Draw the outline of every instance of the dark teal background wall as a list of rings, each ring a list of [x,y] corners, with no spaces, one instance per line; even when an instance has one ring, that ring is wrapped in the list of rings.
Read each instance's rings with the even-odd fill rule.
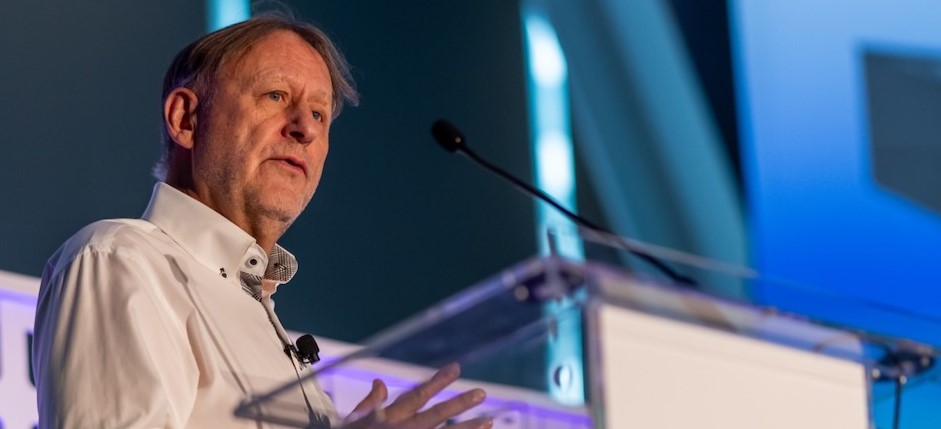
[[[279,313],[290,328],[345,340],[357,340],[535,252],[532,204],[526,197],[438,148],[429,135],[430,122],[442,115],[461,125],[476,150],[526,178],[530,173],[518,7],[514,2],[490,0],[470,2],[424,2],[310,1],[292,6],[300,18],[320,24],[337,39],[352,64],[362,95],[362,107],[346,110],[334,127],[323,183],[310,206],[281,242],[302,261],[297,279],[277,292]],[[163,71],[176,51],[205,31],[202,2],[184,1],[97,2],[83,5],[60,0],[16,1],[6,4],[0,18],[0,174],[0,269],[39,276],[45,259],[73,232],[95,219],[138,216],[147,203],[153,181],[149,170],[158,153],[159,94]]]

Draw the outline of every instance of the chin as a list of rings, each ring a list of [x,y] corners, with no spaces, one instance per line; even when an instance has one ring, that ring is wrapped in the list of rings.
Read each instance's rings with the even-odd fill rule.
[[[270,208],[261,210],[257,212],[264,217],[276,222],[288,225],[293,223],[300,213],[299,211],[291,210],[286,210],[278,208]]]
[[[291,201],[284,199],[273,199],[257,199],[249,204],[250,210],[263,217],[283,223],[290,224],[299,216],[306,204],[302,201],[295,200]]]

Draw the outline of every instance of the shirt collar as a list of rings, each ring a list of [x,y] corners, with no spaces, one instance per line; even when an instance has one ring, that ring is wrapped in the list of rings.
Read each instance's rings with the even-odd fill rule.
[[[270,259],[254,238],[220,214],[193,198],[163,182],[156,182],[150,202],[142,217],[159,228],[201,264],[227,278],[238,279],[239,271],[247,271],[262,275],[274,269],[278,269],[277,283],[285,283],[293,277],[297,270],[298,265],[295,257],[288,251],[276,244]]]

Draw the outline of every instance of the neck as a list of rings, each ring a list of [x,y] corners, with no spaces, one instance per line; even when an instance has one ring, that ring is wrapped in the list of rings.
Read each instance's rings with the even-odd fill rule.
[[[244,201],[238,201],[232,195],[224,198],[214,198],[215,193],[194,184],[190,178],[182,178],[177,175],[168,174],[166,183],[212,209],[253,237],[266,254],[270,254],[276,242],[284,233],[290,224],[274,216],[268,216],[264,213],[254,213],[250,215],[251,211],[246,210]]]

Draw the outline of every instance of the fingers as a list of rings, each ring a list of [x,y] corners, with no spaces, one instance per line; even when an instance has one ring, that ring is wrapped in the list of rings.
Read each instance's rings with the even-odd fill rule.
[[[461,373],[458,364],[451,364],[444,367],[423,383],[401,395],[385,409],[381,406],[387,395],[386,386],[379,380],[374,380],[372,390],[356,407],[347,419],[345,428],[387,427],[418,428],[434,428],[478,405],[484,401],[486,394],[482,389],[472,389],[419,412],[429,401],[457,379]],[[492,427],[492,419],[484,416],[447,426],[450,429],[488,429]]]
[[[456,364],[449,364],[441,369],[433,375],[430,379],[400,396],[390,405],[386,409],[386,416],[391,420],[396,421],[405,419],[411,417],[429,401],[433,397],[457,379],[460,374],[460,367]]]
[[[412,418],[412,423],[415,427],[426,428],[436,427],[449,419],[462,413],[475,406],[480,404],[485,399],[486,395],[482,389],[473,389],[431,407]],[[471,428],[486,427],[481,425],[485,421],[480,421],[475,424],[472,420],[461,424],[467,423],[469,424],[465,427]],[[453,426],[457,428],[466,426]],[[453,427],[448,426],[449,429]]]
[[[375,379],[372,384],[372,388],[365,398],[356,406],[347,418],[347,421],[354,421],[362,418],[371,412],[380,408],[382,404],[387,398],[388,392],[385,384],[381,380]]]

